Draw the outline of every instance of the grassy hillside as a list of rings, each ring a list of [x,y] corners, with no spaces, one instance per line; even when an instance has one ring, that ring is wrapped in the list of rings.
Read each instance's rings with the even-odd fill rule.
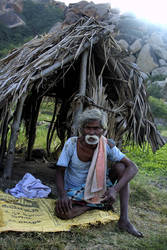
[[[25,21],[26,25],[10,29],[6,27],[1,23],[0,24],[0,57],[2,57],[6,55],[10,49],[12,49],[16,47],[18,47],[23,44],[27,41],[31,39],[35,36],[49,31],[50,29],[56,22],[61,21],[64,19],[64,14],[62,10],[58,8],[51,4],[46,6],[43,4],[39,4],[35,3],[30,0],[25,0],[24,3],[23,11],[20,16]]]

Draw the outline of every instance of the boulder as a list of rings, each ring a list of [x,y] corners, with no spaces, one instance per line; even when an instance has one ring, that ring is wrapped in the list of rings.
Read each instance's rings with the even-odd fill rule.
[[[50,30],[49,33],[57,33],[62,31],[62,23],[61,22],[57,22]]]
[[[167,66],[164,66],[156,68],[153,70],[152,71],[151,75],[154,76],[162,75],[163,76],[167,76]]]
[[[86,14],[88,14],[88,16],[91,16],[91,11],[90,13],[89,8],[92,8],[93,14],[94,12],[94,17],[95,17],[99,20],[103,21],[104,20],[108,17],[108,15],[111,10],[110,4],[109,3],[99,4],[93,4],[91,1],[89,5],[88,3],[87,7],[86,5],[83,11]]]
[[[54,4],[56,8],[63,9],[61,10],[65,11],[66,7],[65,3],[64,3],[60,1],[54,1],[53,4]]]
[[[164,88],[167,84],[167,77],[165,80],[161,81],[155,81],[150,84],[157,85],[161,88]]]
[[[159,65],[162,66],[167,66],[167,62],[163,59],[159,59]]]
[[[129,45],[124,39],[120,39],[118,42],[119,46],[123,49],[128,50]]]
[[[158,58],[160,58],[164,60],[167,60],[167,48],[162,47],[154,45],[152,45],[152,49],[153,49],[155,54],[156,54]]]
[[[108,15],[108,17],[106,17],[104,21],[109,24],[114,24],[118,25],[120,20],[120,16],[116,14],[112,14],[114,15]]]
[[[155,62],[153,57],[152,55],[153,53],[151,52],[151,48],[149,44],[145,44],[142,48],[137,58],[137,64],[138,66],[141,70],[142,71],[146,73],[151,73],[153,69],[157,68],[159,65]]]
[[[136,57],[135,56],[131,54],[132,55],[130,55],[127,57],[125,58],[130,62],[136,63],[134,62],[136,62]]]
[[[165,45],[164,40],[163,42],[163,37],[161,32],[153,32],[150,36],[149,40],[148,41],[149,44],[151,45],[155,45],[160,47],[164,47]]]
[[[140,50],[142,47],[142,40],[140,39],[138,39],[134,41],[130,46],[130,50],[132,53],[133,54],[134,54],[139,51],[140,51]]]
[[[9,28],[14,28],[20,26],[25,25],[24,21],[12,10],[8,10],[0,14],[0,22],[1,22]]]
[[[69,25],[78,21],[78,19],[83,15],[80,13],[81,14],[77,13],[76,13],[71,10],[72,11],[68,11],[67,15],[66,13],[66,19],[65,17],[64,23],[65,25]]]
[[[151,46],[157,56],[158,57],[162,59],[167,60],[167,46],[164,41],[163,38],[163,34],[162,32],[158,32],[156,33],[152,33],[149,40],[148,41],[148,42]]]
[[[94,4],[93,2],[81,1],[80,2],[72,4],[69,4],[69,5],[66,10],[64,23],[67,24],[71,24],[77,21],[80,17],[84,16],[93,17],[98,20],[100,21],[104,21],[107,20],[110,25],[111,21],[112,18],[114,22],[114,17],[116,23],[119,19],[118,18],[118,13],[114,12],[114,13],[111,12],[111,8],[109,3]]]

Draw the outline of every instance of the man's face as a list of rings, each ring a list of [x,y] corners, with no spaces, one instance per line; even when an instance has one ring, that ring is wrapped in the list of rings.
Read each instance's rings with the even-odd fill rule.
[[[96,145],[99,141],[100,136],[103,134],[103,130],[101,126],[99,121],[93,121],[88,123],[84,126],[83,131],[83,135],[85,139],[85,142],[90,145]]]

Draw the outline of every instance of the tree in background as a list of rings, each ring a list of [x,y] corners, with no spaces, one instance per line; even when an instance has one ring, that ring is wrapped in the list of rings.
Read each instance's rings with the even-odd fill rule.
[[[150,106],[153,114],[154,116],[154,117],[158,118],[162,118],[167,120],[167,104],[161,99],[156,98],[152,96],[150,96],[149,99]]]
[[[7,28],[6,26],[1,23],[0,24],[0,57],[4,56],[12,49],[20,46],[26,42],[30,40],[35,36],[40,34],[47,33],[55,23],[60,22],[64,20],[64,13],[62,9],[56,7],[55,5],[51,4],[46,5],[38,3],[35,3],[30,0],[24,0],[23,10],[20,16],[24,21],[26,25],[25,26],[21,26],[11,29]]]

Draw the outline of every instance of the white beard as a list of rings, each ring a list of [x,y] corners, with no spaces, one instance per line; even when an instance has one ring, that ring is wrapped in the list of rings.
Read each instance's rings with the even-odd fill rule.
[[[99,143],[99,137],[95,135],[86,135],[85,138],[85,142],[90,145],[95,145]]]

